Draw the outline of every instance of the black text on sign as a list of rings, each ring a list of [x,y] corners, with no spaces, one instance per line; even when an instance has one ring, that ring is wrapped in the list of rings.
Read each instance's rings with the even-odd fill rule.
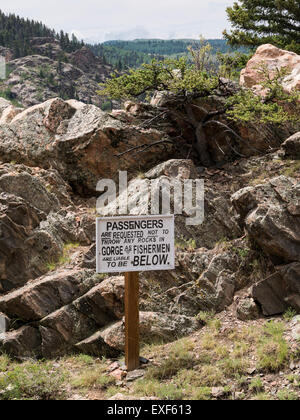
[[[106,273],[166,270],[175,269],[174,231],[174,215],[162,215],[160,216],[135,216],[113,217],[97,218],[97,237],[96,241],[97,245],[97,273]]]

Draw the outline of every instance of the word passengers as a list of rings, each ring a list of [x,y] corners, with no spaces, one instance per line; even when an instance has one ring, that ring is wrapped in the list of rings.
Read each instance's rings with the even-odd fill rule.
[[[118,190],[114,180],[110,179],[103,179],[99,181],[96,188],[98,192],[102,193],[97,201],[97,213],[104,216],[115,215],[152,215],[165,214],[186,215],[186,225],[198,225],[202,223],[204,219],[204,180],[200,179],[169,179],[165,177],[160,179],[136,179],[128,184],[128,176],[126,171],[119,171],[119,186]],[[128,221],[123,225],[111,224],[110,229],[117,232],[119,228],[125,230],[129,228]],[[146,227],[156,229],[159,226],[149,226]],[[149,225],[155,221],[148,221]]]

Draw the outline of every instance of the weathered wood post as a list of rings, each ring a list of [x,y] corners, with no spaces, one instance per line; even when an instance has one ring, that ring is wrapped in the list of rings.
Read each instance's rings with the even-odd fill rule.
[[[152,215],[150,216],[128,216],[98,217],[96,224],[96,244],[97,248],[96,255],[96,273],[125,273],[125,359],[128,372],[132,371],[139,367],[140,363],[139,353],[140,349],[139,306],[139,272],[150,271],[173,270],[175,266],[174,223],[174,215]]]
[[[129,272],[125,274],[125,360],[128,371],[132,371],[139,367],[139,356],[140,351],[139,334],[139,272]]]

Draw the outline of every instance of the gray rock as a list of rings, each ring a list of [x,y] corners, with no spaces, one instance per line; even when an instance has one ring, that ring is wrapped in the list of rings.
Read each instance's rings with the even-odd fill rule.
[[[141,341],[145,343],[153,343],[153,341],[173,341],[175,337],[178,338],[190,334],[200,328],[200,325],[196,319],[182,315],[148,312],[140,312],[140,333]],[[125,347],[125,326],[124,319],[111,325],[104,329],[99,333],[103,340],[111,347],[122,352]],[[98,339],[98,336],[94,337]]]
[[[252,298],[244,298],[238,302],[236,309],[236,312],[237,318],[243,321],[250,320],[258,319],[261,316],[259,308],[255,302]]]
[[[298,132],[287,139],[281,146],[281,148],[284,152],[285,157],[288,157],[292,159],[299,159],[300,157],[300,132]]]
[[[290,178],[282,176],[271,179],[268,183],[242,189],[232,196],[232,201],[234,206],[240,217],[241,223],[246,229],[251,237],[263,248],[266,253],[273,257],[277,264],[300,261],[300,185]]]
[[[40,320],[60,308],[70,303],[78,297],[84,294],[92,287],[100,281],[95,273],[91,270],[66,270],[62,270],[45,276],[0,298],[0,309],[12,319],[16,318],[25,321],[31,321]]]
[[[24,358],[31,357],[36,357],[41,355],[41,338],[39,333],[37,329],[30,326],[24,326],[17,330],[0,334],[0,351],[5,353],[14,357]]]
[[[300,263],[294,263],[284,266],[278,267],[283,278],[286,289],[284,297],[285,301],[289,306],[294,308],[298,312],[300,312],[300,280],[299,282],[300,276]]]
[[[275,273],[266,279],[256,284],[252,288],[252,298],[256,301],[261,305],[262,309],[264,315],[269,316],[283,313],[288,307],[288,306],[284,299],[286,295],[286,291],[284,283],[282,277],[279,273]]]
[[[126,380],[128,382],[132,382],[144,376],[145,374],[145,370],[139,369],[137,369],[133,371],[127,373]]]
[[[98,357],[105,357],[112,358],[119,357],[120,351],[117,350],[108,345],[101,336],[101,332],[98,332],[76,344],[76,347],[80,352]]]

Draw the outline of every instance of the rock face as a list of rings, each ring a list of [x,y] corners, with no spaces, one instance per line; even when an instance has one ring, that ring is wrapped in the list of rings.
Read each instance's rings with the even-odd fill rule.
[[[95,194],[96,186],[99,179],[104,178],[118,177],[118,170],[125,170],[136,171],[141,167],[148,167],[157,159],[155,154],[159,152],[161,160],[175,152],[171,144],[158,145],[141,154],[138,162],[133,152],[118,156],[129,149],[147,145],[160,141],[163,137],[164,133],[154,129],[140,129],[134,126],[129,127],[92,105],[86,105],[75,101],[66,102],[56,98],[30,108],[17,115],[10,123],[0,126],[0,158],[5,162],[18,161],[30,166],[37,166],[47,169],[51,167],[56,169],[65,179],[83,195]]]
[[[287,294],[286,286],[284,282],[280,273],[275,273],[266,279],[260,282],[253,286],[252,293],[253,299],[259,303],[262,308],[263,314],[267,316],[280,314],[284,312],[288,307],[287,303],[285,302],[284,298]]]
[[[30,242],[32,250],[24,249],[25,238],[21,237],[18,246],[9,244],[9,234],[4,235],[3,258],[7,268],[2,271],[2,290],[7,292],[0,300],[0,310],[11,320],[14,330],[5,332],[0,338],[0,348],[19,357],[23,354],[38,357],[55,357],[79,349],[91,354],[113,356],[122,350],[124,303],[124,276],[104,279],[95,274],[95,247],[84,246],[68,267],[56,269],[55,273],[45,274],[34,270],[27,261],[16,267],[21,270],[15,273],[14,259],[6,256],[7,252],[23,252],[24,257],[35,259],[35,270],[42,267],[41,260],[49,257],[48,253],[53,251],[53,245],[42,252],[41,247],[44,243],[39,239],[37,244]],[[248,275],[242,271],[240,256],[215,243],[221,238],[220,233],[235,237],[236,250],[245,245],[240,240],[241,232],[231,215],[229,196],[223,198],[222,214],[217,206],[210,205],[207,209],[207,222],[199,226],[190,226],[187,234],[185,223],[186,215],[182,215],[177,227],[177,237],[180,239],[175,270],[167,273],[145,273],[141,277],[141,335],[145,342],[156,339],[171,340],[175,337],[189,333],[200,327],[195,317],[201,310],[221,310],[232,303],[235,291],[243,286],[242,278]],[[41,226],[57,246],[58,257],[65,243],[71,239],[87,245],[89,229],[85,230],[81,220],[77,224],[73,218],[74,205],[67,185],[60,181],[60,176],[56,170],[47,171],[22,165],[3,164],[3,175],[0,179],[0,186],[5,190],[14,192],[18,204],[25,202],[35,219],[27,223],[28,235],[32,236],[35,231],[41,233]],[[190,160],[170,160],[153,168],[145,175],[154,181],[162,177],[172,179],[187,179],[196,177],[197,169]],[[54,115],[47,104],[48,113],[42,117],[52,126],[50,115]],[[194,249],[189,249],[190,245],[183,238],[195,237]],[[206,235],[213,227],[213,221],[219,228],[215,230],[214,237]],[[6,203],[13,199],[5,191]],[[31,111],[20,117],[20,121],[30,115]],[[49,192],[49,180],[54,185]],[[69,107],[64,107],[62,111],[69,112]],[[29,347],[30,338],[35,345]],[[29,188],[30,183],[35,184],[34,188]],[[68,206],[68,213],[62,210]],[[24,284],[29,278],[36,278]],[[202,248],[197,249],[197,241]],[[228,221],[221,224],[222,218]]]
[[[103,63],[101,58],[95,56],[89,49],[85,47],[75,52],[70,54],[63,51],[60,46],[59,41],[54,38],[35,37],[31,39],[31,47],[33,51],[33,55],[15,59],[9,49],[0,47],[0,55],[5,56],[10,72],[6,80],[1,82],[1,90],[5,90],[9,91],[10,96],[24,106],[31,106],[50,99],[59,96],[69,99],[75,98],[83,102],[100,106],[108,100],[96,94],[99,89],[98,82],[104,82],[112,71],[111,67]]]
[[[242,223],[251,237],[256,241],[277,266],[277,272],[254,285],[252,291],[252,296],[262,307],[264,315],[271,315],[283,313],[287,308],[293,306],[298,312],[300,308],[299,255],[300,249],[300,223],[299,204],[300,194],[299,183],[292,179],[281,176],[276,178],[272,178],[268,183],[246,188],[239,191],[232,196],[233,204],[240,216]]]
[[[43,318],[60,308],[70,303],[75,299],[87,292],[92,286],[98,283],[97,277],[92,270],[63,270],[57,273],[44,276],[35,281],[29,283],[25,286],[14,291],[0,298],[0,309],[4,312],[12,319],[20,318],[24,321],[35,321]]]
[[[239,86],[228,80],[220,79],[219,86],[210,96],[203,98],[192,98],[188,109],[171,95],[156,95],[152,101],[153,107],[160,115],[164,109],[166,113],[162,119],[157,114],[154,125],[159,124],[164,126],[166,131],[170,137],[178,136],[185,139],[187,143],[191,145],[192,155],[203,166],[208,167],[215,164],[222,164],[226,161],[233,160],[242,157],[248,157],[268,152],[271,148],[278,149],[283,142],[298,129],[287,124],[280,127],[268,124],[249,123],[245,124],[230,121],[227,117],[225,111],[225,103],[227,98],[238,90]],[[131,114],[142,113],[137,106],[129,104]],[[148,109],[143,111],[148,113],[152,112],[148,104]]]
[[[285,263],[299,261],[300,257],[300,215],[299,211],[300,189],[300,184],[291,179],[284,176],[271,179],[267,184],[258,185],[255,187],[248,187],[239,191],[231,197],[233,204],[240,216],[243,224],[248,232],[265,251],[269,255],[271,255],[276,263]]]
[[[25,109],[14,108],[8,100],[0,100],[0,350],[17,357],[57,357],[77,350],[98,356],[118,357],[124,346],[124,277],[120,276],[107,277],[95,274],[95,226],[97,183],[102,178],[118,179],[118,170],[127,170],[129,179],[129,207],[135,207],[136,214],[148,214],[149,204],[141,187],[142,183],[153,186],[153,193],[159,193],[161,184],[184,183],[195,186],[199,178],[205,179],[204,223],[193,225],[186,224],[189,215],[187,209],[176,215],[176,268],[166,272],[144,272],[140,277],[141,336],[143,341],[170,340],[193,332],[201,327],[199,311],[222,311],[234,302],[235,295],[247,289],[247,296],[238,302],[237,316],[243,320],[280,313],[291,306],[300,312],[299,291],[300,261],[299,185],[298,155],[297,136],[287,139],[291,134],[283,127],[272,140],[277,145],[286,140],[278,154],[259,156],[249,146],[249,139],[263,151],[268,150],[274,127],[257,135],[258,127],[235,127],[243,141],[240,147],[248,158],[233,159],[230,140],[222,130],[207,126],[208,152],[212,167],[206,167],[194,149],[195,127],[187,117],[187,111],[179,106],[175,109],[170,105],[175,99],[162,96],[155,105],[126,103],[126,109],[106,114],[96,106],[75,100],[52,99]],[[198,103],[194,117],[199,123],[210,110],[219,110],[225,95],[237,87],[224,81],[214,95]],[[91,58],[87,50],[73,55],[77,72],[88,71]],[[171,213],[181,200],[171,189]],[[282,176],[286,165],[295,165],[288,168],[292,177]],[[34,45],[42,50],[43,42],[37,38]],[[223,114],[218,121],[227,123]],[[289,158],[280,161],[280,155]]]
[[[70,189],[55,170],[44,171],[38,168],[30,168],[22,165],[10,164],[2,164],[0,168],[0,206],[1,210],[0,223],[1,234],[0,241],[0,292],[4,292],[23,285],[26,281],[38,277],[47,272],[47,264],[58,261],[65,243],[79,241],[84,244],[90,243],[88,235],[80,225],[80,220],[76,214],[69,195]]]
[[[39,332],[34,328],[30,326],[24,326],[20,328],[20,329],[3,334],[0,334],[0,349],[5,353],[21,359],[26,358],[36,357],[41,355],[41,338]]]
[[[287,92],[291,92],[293,90],[300,90],[300,56],[289,51],[282,50],[270,44],[266,44],[259,47],[254,55],[248,63],[246,68],[241,72],[240,83],[244,87],[256,89],[259,93],[260,89],[261,75],[258,68],[260,66],[265,65],[270,73],[275,75],[276,69],[287,68],[291,74],[286,77],[284,81],[284,87]]]
[[[199,328],[199,324],[195,318],[187,317],[183,315],[177,315],[155,312],[140,312],[140,332],[143,342],[148,343],[155,341],[161,342],[162,340],[167,341],[172,341],[176,337],[190,334],[198,328]],[[104,341],[111,347],[121,351],[125,349],[125,322],[122,320],[101,331],[100,335]],[[83,342],[79,345],[83,346]],[[96,336],[94,339],[98,339]]]
[[[47,57],[39,55],[33,55],[13,60],[8,62],[11,71],[8,77],[2,84],[2,89],[9,89],[11,96],[23,106],[31,106],[58,96],[69,98],[75,98],[86,103],[92,103],[100,107],[104,100],[96,93],[99,89],[97,81],[79,68],[70,63],[59,62]],[[103,76],[99,76],[98,83]]]
[[[211,189],[206,188],[204,196],[203,204],[205,216],[204,223],[187,225],[187,213],[183,212],[176,216],[175,231],[179,242],[185,238],[195,242],[197,247],[213,248],[216,242],[225,237],[232,239],[237,238],[241,236],[241,232],[233,216],[232,207],[230,201],[230,195],[221,197]],[[143,174],[142,178],[136,178],[129,183],[127,196],[128,208],[134,208],[136,203],[139,203],[137,213],[142,214],[147,214],[151,205],[151,196],[149,201],[145,199],[145,185],[152,194],[150,195],[155,199],[163,188],[170,188],[170,198],[171,202],[170,209],[179,208],[182,200],[182,196],[175,193],[176,191],[170,187],[174,181],[178,181],[182,192],[184,189],[184,183],[189,179],[192,183],[193,192],[196,190],[196,179],[198,179],[198,174],[197,169],[191,160],[177,159],[171,159],[153,168],[149,171]],[[125,194],[121,194],[119,198],[107,207],[108,214],[113,214],[119,207],[119,202],[125,201]]]
[[[238,302],[237,306],[236,307],[236,314],[237,318],[243,321],[256,319],[260,317],[260,312],[258,307],[253,298],[245,298]]]
[[[290,137],[283,143],[281,147],[284,152],[284,156],[287,158],[298,159],[300,158],[300,132],[297,133]]]

